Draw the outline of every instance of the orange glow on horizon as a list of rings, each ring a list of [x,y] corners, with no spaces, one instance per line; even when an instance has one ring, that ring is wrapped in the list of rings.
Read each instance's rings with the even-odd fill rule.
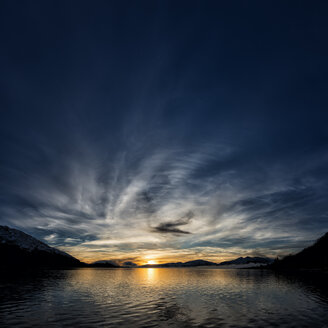
[[[138,253],[134,254],[129,254],[126,256],[123,255],[119,256],[115,253],[99,252],[95,253],[91,251],[82,251],[71,248],[65,247],[60,248],[81,261],[88,263],[92,263],[99,260],[111,260],[121,264],[125,261],[131,261],[139,265],[154,265],[166,263],[177,262],[185,262],[194,260],[201,259],[213,262],[218,263],[222,261],[234,260],[237,256],[232,256],[229,254],[223,254],[221,253],[215,256],[211,254],[209,257],[207,254],[202,255],[188,254],[179,255],[181,254],[172,255],[164,253],[156,256],[155,261],[153,256],[140,256]],[[243,254],[240,256],[245,256],[249,254]]]
[[[110,251],[106,248],[102,249],[91,249],[87,247],[71,246],[59,247],[57,248],[68,253],[83,262],[88,263],[92,263],[99,260],[109,260],[114,261],[120,265],[127,261],[132,262],[139,266],[146,265],[153,265],[176,262],[185,262],[200,259],[216,263],[218,263],[235,259],[240,256],[254,256],[254,255],[244,250],[235,249],[233,253],[227,252],[223,249],[218,250],[215,252],[211,249],[207,252],[206,248],[201,252],[196,252],[193,250],[181,250],[177,251],[167,250],[158,250],[140,251],[137,249],[133,252],[128,252]],[[268,252],[266,255],[273,258],[278,254]]]
[[[151,260],[147,261],[148,266],[149,265],[153,265],[158,263],[157,262],[153,260]]]

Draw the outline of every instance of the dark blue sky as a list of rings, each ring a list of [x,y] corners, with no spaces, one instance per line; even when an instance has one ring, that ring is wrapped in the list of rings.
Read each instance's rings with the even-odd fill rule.
[[[328,5],[323,2],[293,1],[117,1],[2,1],[0,5],[1,42],[0,147],[0,223],[21,229],[83,258],[111,258],[141,260],[146,257],[162,259],[202,257],[215,260],[246,254],[276,255],[294,251],[308,244],[328,230],[328,101],[327,97],[328,51]]]

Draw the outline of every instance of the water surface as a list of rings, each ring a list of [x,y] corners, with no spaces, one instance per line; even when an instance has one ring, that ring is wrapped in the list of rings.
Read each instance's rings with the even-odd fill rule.
[[[323,281],[315,277],[305,278],[278,275],[268,271],[235,269],[185,268],[135,269],[118,269],[87,268],[72,270],[49,270],[19,274],[1,275],[0,282],[1,295],[0,302],[0,327],[135,327],[288,327],[328,327],[328,294]]]

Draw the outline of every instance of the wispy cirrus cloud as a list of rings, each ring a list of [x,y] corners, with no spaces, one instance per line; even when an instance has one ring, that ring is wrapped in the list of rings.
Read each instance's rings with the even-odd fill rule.
[[[81,22],[75,15],[76,11],[73,7],[62,13],[64,21],[72,22],[59,38],[57,28],[58,12],[41,21],[36,10],[16,12],[15,18],[5,10],[0,13],[6,32],[0,79],[4,91],[0,98],[0,223],[21,229],[57,247],[61,247],[82,259],[132,259],[138,261],[145,256],[170,259],[203,257],[209,259],[255,254],[273,255],[291,252],[328,231],[328,175],[326,71],[327,62],[322,57],[322,45],[316,41],[325,39],[325,31],[315,18],[312,24],[296,24],[302,37],[289,40],[290,18],[281,21],[281,28],[273,31],[271,21],[267,21],[266,37],[254,36],[254,21],[260,17],[255,10],[242,28],[245,37],[241,38],[235,21],[223,11],[213,10],[213,17],[198,24],[201,12],[191,10],[189,15],[167,23],[167,16],[162,10],[149,18],[142,16],[143,24],[134,26],[133,33],[121,28],[121,22],[95,11],[97,25],[92,21]],[[124,16],[127,22],[134,21],[139,9]],[[304,49],[303,36],[310,37],[311,48]],[[75,27],[79,25],[89,38],[81,38]],[[23,35],[20,28],[12,28],[22,23],[27,32]],[[27,54],[20,58],[22,43]],[[90,10],[80,5],[81,12]]]

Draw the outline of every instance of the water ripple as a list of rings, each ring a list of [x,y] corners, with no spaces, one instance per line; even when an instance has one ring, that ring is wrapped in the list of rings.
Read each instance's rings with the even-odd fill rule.
[[[17,275],[1,275],[0,280],[1,295],[0,304],[0,328],[47,327],[174,327],[298,327],[328,327],[328,292],[323,283],[318,279],[280,276],[266,271],[246,270],[185,269],[140,269],[129,270],[119,269],[97,269],[57,270],[30,273],[23,276]]]

